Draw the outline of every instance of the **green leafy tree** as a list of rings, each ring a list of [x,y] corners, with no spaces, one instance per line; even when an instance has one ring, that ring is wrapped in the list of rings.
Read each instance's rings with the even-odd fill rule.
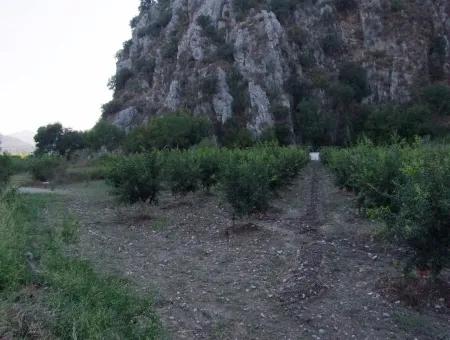
[[[118,157],[112,160],[107,171],[106,176],[107,182],[114,187],[114,192],[120,200],[130,203],[135,203],[140,201],[152,203],[156,202],[161,188],[161,172],[162,168],[161,161],[157,153],[151,153],[124,157]]]
[[[208,119],[201,117],[194,117],[189,113],[180,111],[152,119],[147,126],[141,127],[130,133],[125,142],[125,149],[129,152],[140,152],[153,149],[174,149],[172,148],[186,149],[199,143],[205,138],[209,137],[212,133],[212,126]]]
[[[34,139],[36,143],[36,153],[39,154],[51,153],[56,152],[58,143],[62,136],[64,132],[63,127],[59,122],[54,124],[50,124],[39,128],[36,135],[35,135]]]
[[[90,148],[97,151],[104,147],[106,150],[111,151],[118,149],[125,137],[125,132],[116,126],[104,120],[100,120],[86,135],[87,143]]]

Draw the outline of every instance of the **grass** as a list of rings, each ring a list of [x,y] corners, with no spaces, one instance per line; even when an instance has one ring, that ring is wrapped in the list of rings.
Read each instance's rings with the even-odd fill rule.
[[[66,339],[157,339],[162,337],[161,325],[153,310],[153,304],[150,298],[137,295],[126,281],[96,273],[88,262],[68,255],[72,252],[70,245],[78,241],[78,223],[64,212],[59,201],[49,195],[24,196],[13,193],[1,195],[0,207],[0,338],[31,338],[37,335],[48,337]],[[29,299],[31,289],[35,298]]]

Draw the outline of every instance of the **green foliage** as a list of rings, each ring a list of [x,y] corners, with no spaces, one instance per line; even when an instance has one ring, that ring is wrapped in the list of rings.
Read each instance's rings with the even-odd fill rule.
[[[220,137],[220,141],[222,146],[230,148],[245,148],[254,145],[254,140],[252,135],[248,129],[235,119],[231,118],[224,123],[222,129]]]
[[[203,32],[204,35],[215,43],[221,45],[225,44],[225,40],[224,37],[223,32],[218,31],[217,29],[212,22],[210,17],[206,15],[200,15],[197,19],[197,24],[202,28]]]
[[[63,127],[59,122],[54,124],[50,124],[39,128],[36,135],[35,135],[34,139],[36,143],[36,154],[43,154],[48,153],[55,152],[57,148],[57,143],[63,133]]]
[[[235,115],[241,117],[245,116],[246,111],[249,104],[249,100],[248,83],[243,77],[241,73],[237,69],[233,67],[227,74],[227,83],[229,87],[231,94],[233,98],[232,108]]]
[[[233,208],[236,215],[247,215],[251,213],[263,211],[267,210],[271,196],[270,183],[270,174],[266,160],[261,156],[255,154],[249,155],[244,159],[240,154],[231,154],[225,163],[222,186],[226,198]]]
[[[368,136],[377,142],[385,142],[390,140],[390,137],[394,134],[402,138],[412,139],[417,135],[426,135],[430,133],[427,127],[427,123],[431,115],[429,109],[423,105],[415,105],[407,107],[397,106],[388,106],[390,105],[377,108],[370,113],[365,123],[365,131]]]
[[[447,49],[449,48],[447,40],[444,36],[438,36],[433,39],[429,52],[429,72],[431,79],[436,81],[439,80],[445,80],[445,74],[444,66],[447,61]]]
[[[204,76],[201,86],[201,90],[203,97],[209,99],[217,92],[217,88],[218,80],[216,75],[209,75],[205,77]]]
[[[154,20],[148,22],[147,27],[137,33],[140,38],[146,35],[149,35],[154,37],[158,36],[161,31],[168,25],[172,18],[172,12],[170,6],[170,0],[162,0],[158,1],[150,0],[141,0],[140,11],[143,12],[149,12],[154,7],[158,12],[158,14]]]
[[[373,215],[380,217],[385,221],[388,235],[395,241],[399,241],[409,246],[413,251],[413,255],[409,260],[405,268],[409,271],[413,265],[422,270],[431,269],[436,276],[444,268],[449,266],[450,255],[449,251],[450,239],[450,187],[446,184],[450,182],[450,150],[448,145],[417,145],[412,146],[397,144],[385,147],[376,147],[369,143],[365,142],[353,148],[344,150],[330,149],[323,152],[322,159],[334,172],[339,185],[354,191],[357,195],[360,207]]]
[[[84,132],[75,131],[65,128],[60,123],[56,123],[45,126],[39,128],[37,133],[34,138],[36,142],[36,155],[51,154],[56,154],[67,157],[69,158],[74,151],[82,149],[86,147],[86,140]]]
[[[339,12],[345,12],[349,11],[354,10],[356,9],[358,5],[355,0],[335,0],[335,4],[336,8]]]
[[[276,191],[291,181],[308,161],[307,153],[302,149],[264,146],[259,148],[240,150],[234,150],[211,148],[200,148],[188,150],[175,150],[144,155],[136,155],[128,157],[118,157],[111,165],[107,175],[108,182],[115,187],[116,194],[124,201],[128,202],[147,201],[154,202],[163,182],[175,194],[184,195],[188,193],[197,191],[200,186],[205,190],[209,191],[211,187],[218,185],[230,205],[238,215],[243,215],[266,210]]]
[[[195,192],[198,190],[199,184],[200,171],[197,160],[194,153],[187,151],[173,150],[164,157],[164,177],[168,184],[173,194],[185,195],[190,192]]]
[[[123,105],[120,100],[116,99],[114,99],[109,102],[103,105],[102,108],[102,115],[105,119],[106,116],[120,112],[123,108]]]
[[[0,192],[4,186],[8,183],[9,179],[12,174],[13,170],[13,164],[10,156],[9,156],[5,154],[0,154]]]
[[[342,42],[341,40],[336,33],[330,33],[323,38],[321,42],[321,45],[324,52],[327,56],[333,56],[341,52],[342,46]]]
[[[404,0],[391,0],[391,10],[394,12],[398,12],[404,9],[405,5]]]
[[[34,286],[39,296],[38,302],[30,306],[39,322],[46,327],[45,332],[53,338],[68,339],[110,339],[114,338],[157,339],[162,330],[153,310],[151,301],[146,297],[138,296],[129,289],[128,284],[122,280],[97,274],[89,264],[85,261],[69,257],[66,252],[65,245],[76,241],[77,223],[56,210],[57,202],[46,196],[20,196],[10,192],[0,197],[0,307],[10,309],[19,301],[37,301],[26,296],[27,287]],[[14,333],[14,337],[22,338],[26,334],[18,332]],[[61,217],[50,221],[49,214]],[[9,313],[0,312],[8,318]]]
[[[116,91],[120,91],[124,89],[127,83],[134,75],[133,71],[127,68],[122,68],[112,77],[110,79],[108,83],[108,88],[111,90]]]
[[[303,144],[310,145],[314,147],[327,144],[328,122],[324,113],[320,112],[318,103],[316,101],[305,99],[299,105],[294,116],[294,124],[296,131],[301,137]]]
[[[300,170],[307,162],[307,154],[303,150],[295,149],[272,147],[267,147],[240,151],[236,150],[229,153],[224,160],[224,168],[220,184],[226,198],[232,207],[235,213],[240,216],[267,210],[275,192],[297,175]]]
[[[167,59],[171,60],[176,58],[178,53],[178,45],[179,41],[177,37],[173,36],[168,40],[162,48],[161,51],[163,57]]]
[[[270,10],[275,13],[278,19],[283,20],[287,18],[295,11],[296,7],[299,2],[298,0],[271,0],[270,3]]]
[[[125,133],[121,129],[105,120],[101,120],[87,133],[86,138],[88,146],[93,150],[97,151],[104,147],[106,150],[111,151],[118,149],[125,137]]]
[[[201,185],[204,190],[208,191],[215,185],[219,182],[222,160],[223,156],[223,152],[217,148],[201,148],[195,151],[194,155],[198,168],[198,174]]]
[[[57,156],[51,155],[43,155],[38,157],[34,157],[31,161],[30,170],[32,175],[34,179],[42,182],[53,181],[58,177],[62,177],[66,169],[66,165],[63,159]]]
[[[137,60],[134,65],[136,72],[137,73],[143,75],[145,80],[147,81],[150,86],[153,82],[153,77],[156,65],[155,59],[153,58],[149,58],[149,59],[144,57]]]
[[[370,91],[368,82],[367,77],[367,73],[365,69],[359,65],[355,63],[346,63],[341,67],[339,75],[339,79],[340,83],[350,86],[354,92],[354,98],[357,102],[361,102],[362,99],[370,95]]]
[[[114,192],[122,201],[132,203],[142,201],[152,203],[157,201],[161,186],[161,175],[162,165],[157,153],[148,153],[150,154],[135,155],[124,157],[118,157],[112,161],[106,174],[107,182],[115,188]]]
[[[238,19],[241,20],[247,16],[250,9],[255,8],[257,8],[261,1],[257,0],[233,0],[233,9]]]
[[[435,85],[430,85],[422,89],[421,94],[421,101],[428,105],[433,114],[444,115],[450,116],[450,88],[448,85],[438,84],[433,84]]]
[[[180,111],[152,119],[148,125],[136,129],[128,135],[125,141],[125,149],[129,152],[140,152],[155,149],[171,149],[175,148],[186,149],[199,143],[203,139],[210,136],[212,132],[211,124],[206,118],[200,117],[193,117],[190,113]]]

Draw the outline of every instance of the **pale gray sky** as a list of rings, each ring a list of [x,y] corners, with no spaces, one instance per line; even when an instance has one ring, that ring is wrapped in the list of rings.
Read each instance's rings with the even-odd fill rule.
[[[130,21],[138,12],[139,0],[0,0],[0,133],[7,134],[22,130],[35,130],[40,126],[60,120],[63,125],[77,129],[86,129],[92,127],[100,116],[100,106],[110,100],[112,95],[106,86],[108,79],[115,71],[115,54],[121,47],[123,42],[131,37]]]

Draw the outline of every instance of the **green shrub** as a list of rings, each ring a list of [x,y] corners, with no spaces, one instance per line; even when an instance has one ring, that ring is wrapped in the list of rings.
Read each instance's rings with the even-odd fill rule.
[[[391,0],[391,10],[394,12],[398,12],[404,9],[405,5],[404,0]]]
[[[204,35],[215,43],[221,45],[225,44],[225,39],[223,32],[221,32],[216,28],[212,22],[210,17],[206,15],[200,15],[197,19],[197,23],[202,29]]]
[[[239,21],[245,18],[248,14],[248,13],[251,8],[255,8],[260,4],[260,0],[233,0],[233,9]]]
[[[343,65],[340,69],[339,75],[339,79],[340,83],[350,86],[354,92],[354,99],[359,102],[370,94],[369,84],[368,83],[366,70],[359,65],[355,63],[350,62]]]
[[[450,187],[445,184],[450,182],[450,151],[448,146],[436,146],[418,145],[410,146],[397,144],[385,147],[376,147],[366,142],[353,148],[340,150],[329,149],[322,153],[322,159],[335,173],[338,184],[354,191],[357,195],[360,206],[371,215],[383,218],[387,228],[387,234],[395,242],[401,242],[410,247],[413,253],[406,265],[405,270],[409,271],[415,266],[420,270],[431,269],[435,276],[450,264],[449,246],[450,242]]]
[[[125,150],[129,152],[142,152],[154,149],[174,149],[172,148],[186,149],[199,143],[205,138],[211,136],[212,130],[211,124],[206,118],[200,117],[193,117],[190,113],[180,111],[152,119],[147,125],[136,129],[128,135],[124,143]]]
[[[295,148],[264,147],[253,149],[232,151],[224,155],[223,166],[223,172],[221,176],[220,186],[228,202],[232,207],[234,212],[239,216],[246,215],[256,212],[262,212],[268,209],[270,201],[278,190],[291,181],[309,160],[305,151]]]
[[[345,12],[356,9],[358,5],[357,4],[355,0],[335,0],[335,4],[336,8],[339,12]]]
[[[198,173],[200,182],[204,190],[209,191],[212,186],[216,185],[219,181],[222,161],[223,155],[223,151],[216,148],[203,148],[196,150],[195,155],[196,161],[198,165]]]
[[[445,80],[446,73],[444,69],[445,64],[447,61],[447,56],[448,42],[445,36],[436,36],[432,41],[429,52],[429,72],[431,79],[436,81],[441,80]]]
[[[227,83],[229,87],[231,96],[233,97],[232,109],[235,116],[244,117],[249,104],[249,100],[248,83],[243,77],[239,70],[234,67],[227,73]]]
[[[93,150],[97,151],[104,147],[106,150],[111,151],[118,149],[125,137],[125,133],[121,129],[105,120],[101,120],[87,133],[86,138],[88,146]]]
[[[43,182],[52,181],[58,178],[63,177],[66,170],[66,164],[63,159],[57,156],[47,155],[41,155],[43,156],[33,158],[31,161],[31,173],[34,179]]]
[[[190,192],[196,192],[199,186],[200,172],[199,166],[194,154],[188,151],[172,150],[165,156],[164,173],[164,177],[168,184],[172,194],[176,194],[185,195]]]
[[[102,106],[102,117],[104,118],[110,115],[120,112],[123,108],[123,104],[120,100],[116,99],[114,99],[109,102],[103,105]]]
[[[331,33],[327,35],[322,39],[321,44],[323,50],[325,54],[329,56],[333,56],[341,52],[342,48],[342,42],[341,40],[336,33]]]
[[[267,210],[272,194],[270,188],[270,175],[268,165],[263,158],[256,154],[248,155],[244,161],[238,154],[232,154],[225,160],[222,184],[222,189],[227,200],[230,204],[235,212],[238,216],[247,215],[255,212],[259,212]]]
[[[413,265],[422,270],[431,269],[435,278],[443,268],[447,268],[450,264],[450,186],[443,183],[450,183],[450,150],[447,146],[438,152],[428,150],[422,156],[414,157],[412,161],[405,162],[401,169],[401,180],[396,184],[395,199],[399,210],[392,219],[388,220],[388,225],[394,235],[404,242],[414,250],[414,254],[408,262],[406,268],[409,272]]]
[[[224,123],[219,140],[220,140],[222,146],[229,148],[244,148],[248,147],[253,146],[255,142],[251,133],[248,129],[244,127],[235,119],[231,118]]]
[[[324,113],[320,112],[318,103],[313,100],[304,100],[300,102],[294,115],[294,126],[297,133],[302,139],[303,144],[311,145],[314,147],[321,145],[327,144],[328,140],[327,132],[328,134],[328,122]]]
[[[439,84],[435,84],[426,87],[422,89],[420,97],[423,102],[428,105],[433,114],[444,115],[450,116],[450,87],[447,85]]]
[[[125,88],[126,83],[131,79],[134,75],[133,71],[127,68],[122,68],[112,77],[110,79],[108,83],[108,88],[111,90],[116,91],[120,91]]]
[[[299,1],[297,0],[271,0],[270,3],[270,10],[275,13],[278,19],[282,21],[285,20],[294,12]]]
[[[9,179],[12,174],[13,170],[13,164],[11,159],[8,155],[4,154],[0,154],[0,190],[8,183]]]
[[[125,157],[118,157],[112,161],[106,174],[107,182],[114,187],[114,192],[123,202],[135,203],[140,201],[152,203],[156,202],[161,188],[161,162],[157,153],[151,153],[149,154],[136,155]]]

